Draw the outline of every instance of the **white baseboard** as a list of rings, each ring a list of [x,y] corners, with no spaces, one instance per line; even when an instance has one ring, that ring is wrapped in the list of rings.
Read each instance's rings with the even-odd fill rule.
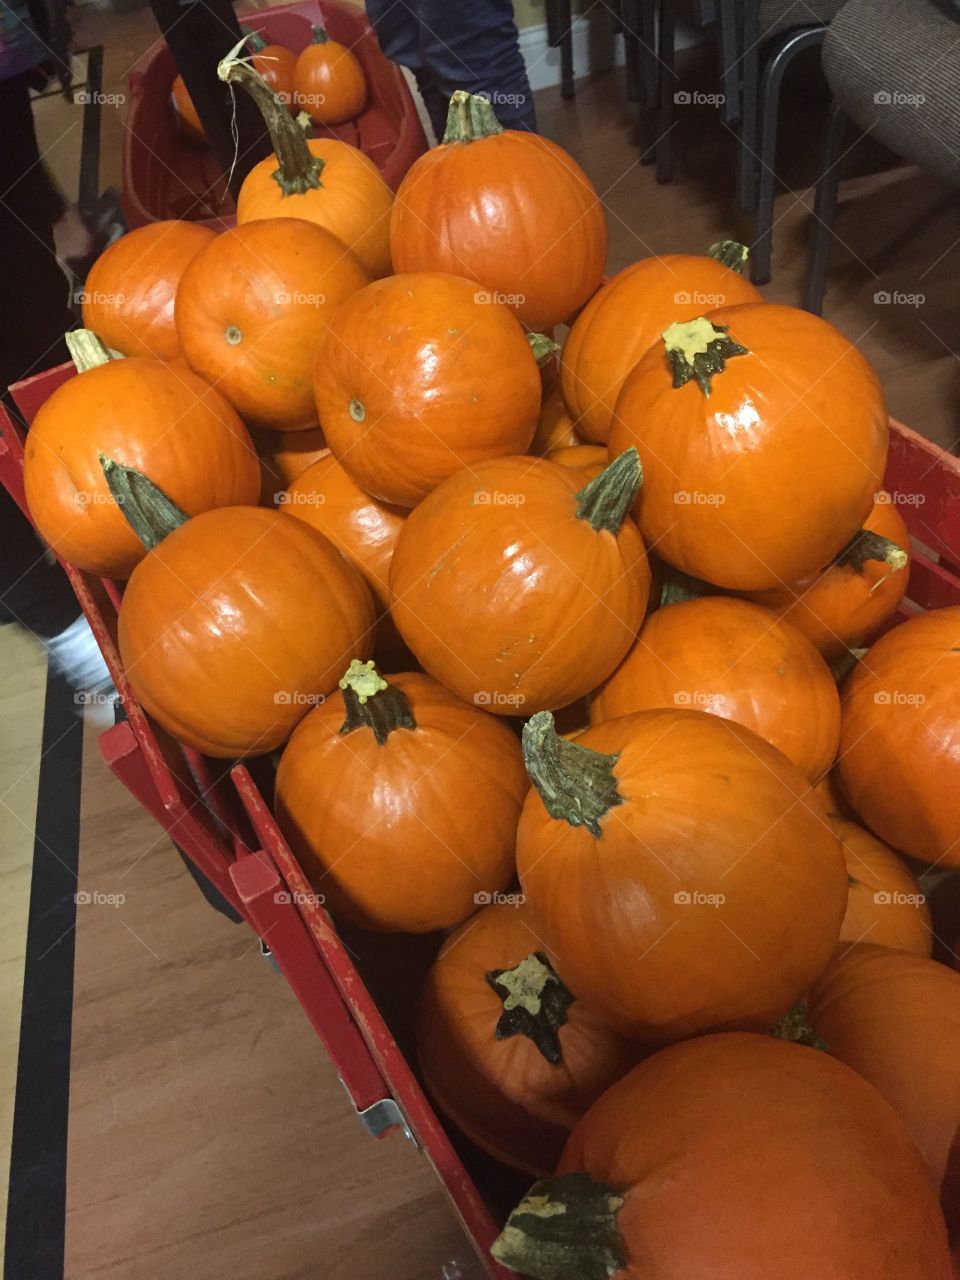
[[[575,79],[624,64],[624,43],[622,37],[614,34],[612,14],[605,6],[598,6],[588,15],[574,17],[571,25]],[[519,47],[525,62],[532,91],[560,84],[561,78],[561,57],[559,48],[552,48],[548,45],[546,24],[521,29],[519,33]],[[676,33],[676,49],[683,49],[704,41],[704,32],[679,24]]]

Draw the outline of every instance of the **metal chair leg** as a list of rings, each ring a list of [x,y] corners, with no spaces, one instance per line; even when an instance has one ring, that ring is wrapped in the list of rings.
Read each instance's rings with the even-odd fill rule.
[[[640,0],[621,0],[621,28],[624,40],[626,86],[627,100],[633,104],[641,101],[643,90],[641,70],[640,23]]]
[[[833,241],[833,227],[846,138],[850,122],[835,101],[831,106],[824,137],[821,174],[817,183],[812,225],[811,246],[802,308],[818,315],[822,313],[830,254]]]
[[[721,118],[730,125],[738,124],[741,114],[739,75],[740,77],[737,11],[736,0],[718,0],[717,36],[722,88],[724,95]]]
[[[663,0],[659,5],[658,53],[659,65],[659,105],[657,114],[656,167],[656,181],[661,184],[669,183],[673,177],[672,158],[672,137],[674,94],[677,81],[674,69],[675,21],[674,9],[670,0]]]
[[[759,0],[744,0],[741,9],[740,35],[741,101],[737,186],[737,204],[744,212],[752,212],[756,205],[757,87],[759,60]]]
[[[656,22],[659,5],[657,0],[639,0],[640,91],[638,118],[638,134],[640,145],[640,162],[645,165],[653,163],[655,156],[654,144],[656,136],[656,108],[659,98],[659,69],[656,52]]]
[[[779,109],[782,84],[787,69],[797,55],[807,48],[822,45],[826,29],[822,25],[792,30],[781,39],[766,64],[763,75],[759,116],[761,129],[758,202],[754,242],[751,251],[751,280],[756,284],[767,284],[771,277],[774,196],[776,187],[776,155]]]

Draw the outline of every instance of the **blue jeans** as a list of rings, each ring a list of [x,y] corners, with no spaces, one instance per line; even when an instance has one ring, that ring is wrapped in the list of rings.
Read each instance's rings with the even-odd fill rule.
[[[451,93],[460,88],[489,98],[500,121],[506,128],[536,132],[535,110],[524,64],[519,47],[511,0],[367,0],[366,8],[384,56],[413,72],[439,140],[443,136],[447,106]]]

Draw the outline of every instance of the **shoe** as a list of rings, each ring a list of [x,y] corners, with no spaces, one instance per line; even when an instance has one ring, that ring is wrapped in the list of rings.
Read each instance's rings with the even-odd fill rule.
[[[86,618],[82,615],[60,633],[45,642],[49,662],[53,670],[62,676],[75,691],[74,698],[81,716],[87,708],[93,708],[93,719],[106,725],[114,723],[114,709],[118,695],[100,649]]]

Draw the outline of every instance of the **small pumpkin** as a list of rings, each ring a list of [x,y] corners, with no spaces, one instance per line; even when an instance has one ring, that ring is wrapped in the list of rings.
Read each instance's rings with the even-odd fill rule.
[[[109,348],[128,356],[140,356],[173,361],[181,356],[174,316],[175,295],[184,271],[193,258],[216,237],[208,227],[181,220],[163,220],[134,229],[113,242],[98,257],[88,273],[84,287],[82,307],[84,327],[96,333]]]
[[[311,382],[314,354],[335,310],[369,280],[358,260],[328,231],[300,218],[273,218],[243,224],[219,235],[193,259],[183,275],[176,298],[175,317],[180,344],[191,367],[226,396],[249,424],[266,429],[286,431],[315,427],[317,421]]]
[[[294,94],[297,108],[306,111],[316,124],[335,125],[355,118],[363,110],[367,96],[366,80],[362,66],[354,53],[342,43],[330,39],[322,26],[313,25],[311,41],[297,57],[294,74]]]
[[[840,734],[840,701],[830,669],[812,645],[801,633],[757,605],[722,596],[707,596],[662,607],[648,617],[632,649],[591,701],[591,722],[595,724],[614,717],[661,707],[687,706],[740,723],[782,751],[812,783],[824,776],[836,756]]]
[[[345,470],[369,492],[385,502],[411,508],[449,476],[465,467],[471,475],[477,463],[505,454],[524,454],[533,438],[540,402],[540,382],[536,359],[521,326],[507,307],[479,299],[476,285],[464,278],[436,273],[390,276],[358,292],[337,311],[317,351],[314,369],[316,408],[327,442]]]
[[[257,75],[261,77],[272,92],[287,109],[288,113],[295,113],[297,109],[294,99],[294,79],[297,57],[289,48],[277,43],[268,43],[261,34],[242,27],[246,35],[246,47],[251,53],[248,64]]]
[[[534,1280],[693,1280],[805,1280],[951,1280],[952,1268],[946,1231],[924,1163],[894,1112],[860,1076],[822,1051],[764,1036],[736,1033],[706,1036],[671,1047],[646,1059],[606,1092],[577,1125],[553,1177],[535,1184],[511,1216],[491,1252],[500,1263]]]
[[[521,905],[503,904],[486,906],[447,939],[425,981],[417,1018],[417,1051],[422,1074],[435,1101],[469,1139],[493,1157],[538,1177],[553,1169],[577,1120],[604,1090],[638,1061],[639,1049],[607,1026],[563,985]]]
[[[577,469],[592,479],[603,471],[608,463],[607,451],[603,446],[575,445],[569,447],[553,449],[545,455],[547,459],[559,465]]]
[[[628,374],[670,323],[683,316],[685,307],[690,316],[718,307],[763,302],[762,296],[743,275],[748,255],[744,246],[726,240],[711,247],[708,255],[671,254],[645,258],[628,266],[603,285],[577,317],[564,344],[561,360],[562,394],[578,433],[588,440],[605,444],[609,439],[616,400]]]
[[[909,535],[902,517],[885,493],[880,493],[863,527],[829,567],[799,582],[750,594],[749,598],[783,617],[810,639],[829,662],[834,661],[872,636],[896,611],[905,595],[909,577]]]
[[[452,94],[443,142],[416,160],[399,186],[391,217],[390,239],[394,269],[399,272],[442,271],[470,277],[495,300],[505,300],[528,328],[543,332],[566,320],[593,295],[601,280],[608,245],[604,209],[587,175],[567,152],[538,134],[502,129],[488,100],[458,90]]]
[[[845,948],[860,943],[874,944],[929,957],[932,951],[933,935],[930,913],[919,885],[908,867],[896,853],[859,825],[837,816],[831,816],[831,824],[843,847],[848,877],[848,901],[840,936]]]
[[[630,450],[590,482],[578,471],[537,458],[504,458],[482,463],[450,476],[410,514],[398,539],[391,568],[392,614],[401,634],[423,667],[466,701],[478,701],[501,716],[566,706],[594,688],[621,660],[642,622],[649,590],[649,570],[642,541],[626,512],[641,480],[636,454]]]
[[[134,694],[147,711],[180,741],[212,756],[229,758],[266,753],[280,745],[315,701],[332,692],[343,669],[344,653],[366,651],[374,620],[373,602],[363,579],[324,535],[283,513],[259,507],[238,506],[208,511],[172,529],[134,570],[123,597],[118,624],[119,650]]]
[[[24,481],[30,514],[43,539],[70,564],[99,576],[124,580],[147,553],[123,511],[132,511],[137,496],[117,487],[128,473],[135,473],[134,486],[145,476],[186,514],[257,501],[259,472],[255,449],[241,419],[219,392],[187,369],[140,357],[112,359],[96,335],[80,330],[67,335],[80,373],[55,390],[39,409],[25,442]]]
[[[355,254],[372,279],[390,273],[389,222],[393,196],[374,162],[357,147],[333,138],[307,139],[303,130],[248,63],[228,58],[220,62],[217,75],[224,81],[241,86],[257,104],[269,132],[275,154],[254,165],[244,180],[237,199],[237,220],[240,224],[265,218],[301,217],[330,231]]]
[[[582,441],[574,428],[572,420],[564,404],[560,387],[556,384],[543,396],[540,414],[530,452],[539,456],[545,456],[554,450],[581,445]]]
[[[507,726],[456,698],[427,676],[405,672],[385,681],[372,664],[354,660],[340,682],[340,692],[313,709],[291,737],[278,766],[276,789],[277,818],[302,866],[336,917],[373,930],[425,932],[457,925],[513,876],[516,823],[526,786],[519,744]]]
[[[848,892],[840,843],[816,805],[805,803],[810,786],[785,756],[742,726],[695,710],[643,711],[595,725],[569,743],[557,735],[549,712],[532,717],[523,730],[524,756],[533,786],[524,805],[517,838],[518,869],[526,901],[564,982],[612,1025],[645,1043],[660,1044],[715,1029],[766,1029],[799,998],[825,967],[836,944]]]
[[[843,790],[861,821],[888,844],[920,860],[948,867],[960,867],[960,807],[948,800],[960,791],[960,606],[923,613],[892,629],[873,645],[848,678],[842,692],[842,721],[839,772]]]
[[[650,349],[629,374],[618,397],[609,445],[612,456],[635,444],[643,462],[645,481],[638,508],[641,532],[667,562],[688,574],[736,591],[755,591],[794,582],[825,567],[850,542],[870,513],[886,467],[888,419],[878,379],[859,351],[828,322],[798,309],[764,304],[725,308],[666,329],[662,343]]]
[[[171,91],[171,101],[174,113],[178,124],[185,135],[198,142],[206,143],[206,134],[198,113],[186,86],[182,76],[178,74],[173,81]]]

